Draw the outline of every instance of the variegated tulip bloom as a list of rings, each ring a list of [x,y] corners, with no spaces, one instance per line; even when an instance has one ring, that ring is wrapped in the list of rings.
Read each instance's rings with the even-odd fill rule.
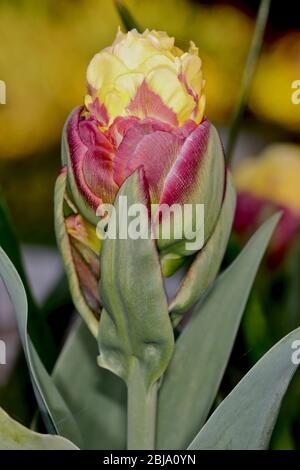
[[[189,272],[183,283],[188,282],[189,286],[175,305],[179,310],[190,306],[214,278],[218,270],[227,242],[231,226],[235,202],[234,192],[227,174],[222,147],[217,131],[204,116],[205,103],[204,84],[202,69],[197,47],[192,42],[187,53],[175,46],[175,41],[165,33],[147,30],[142,34],[134,30],[124,34],[119,31],[113,44],[94,56],[87,69],[87,93],[84,104],[73,111],[66,124],[63,137],[63,156],[64,172],[67,182],[64,211],[57,226],[59,243],[62,247],[63,231],[67,229],[68,241],[62,249],[65,263],[71,271],[70,284],[83,294],[82,302],[75,303],[79,311],[88,307],[98,319],[100,308],[97,285],[100,274],[98,258],[100,247],[94,228],[97,223],[96,210],[103,203],[113,203],[119,189],[128,176],[142,166],[147,182],[151,203],[172,205],[177,204],[204,204],[205,209],[204,246],[200,253],[186,253],[180,244],[170,240],[158,240],[157,245],[164,275],[170,275],[187,260],[189,265]],[[66,248],[70,256],[66,259]]]

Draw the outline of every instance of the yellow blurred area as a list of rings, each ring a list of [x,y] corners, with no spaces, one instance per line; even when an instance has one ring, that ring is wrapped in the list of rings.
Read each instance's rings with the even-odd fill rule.
[[[299,133],[300,131],[300,105],[293,104],[291,97],[293,92],[292,85],[293,81],[300,80],[300,31],[298,32],[291,32],[276,41],[263,55],[260,61],[256,75],[252,87],[252,95],[250,99],[250,106],[255,113],[265,119],[272,121],[277,124]]]
[[[295,144],[284,143],[270,145],[256,158],[247,158],[242,160],[236,167],[233,174],[236,187],[239,192],[245,191],[251,193],[259,198],[265,199],[286,207],[300,215],[300,146]]]
[[[61,130],[68,113],[77,105],[82,103],[85,92],[85,77],[87,64],[94,53],[112,41],[119,23],[119,19],[111,0],[87,0],[51,2],[44,0],[26,0],[26,2],[5,2],[0,4],[0,78],[6,82],[7,91],[6,104],[0,107],[0,157],[4,158],[25,156],[43,151],[59,141]]]
[[[43,152],[58,144],[63,123],[74,106],[83,103],[85,92],[86,68],[94,54],[111,43],[121,22],[115,8],[113,0],[61,0],[57,2],[50,0],[3,0],[0,4],[0,79],[7,83],[7,105],[0,105],[0,158],[18,158]],[[191,38],[199,47],[206,82],[205,91],[207,98],[206,114],[215,124],[225,124],[229,122],[237,97],[242,73],[254,25],[253,20],[236,8],[226,5],[202,6],[189,0],[126,0],[126,4],[141,26],[165,31],[175,36],[179,47],[187,49]],[[298,130],[300,122],[300,107],[291,104],[291,81],[300,78],[299,33],[285,38],[263,55],[254,84],[251,102],[251,109],[260,116],[293,130]]]

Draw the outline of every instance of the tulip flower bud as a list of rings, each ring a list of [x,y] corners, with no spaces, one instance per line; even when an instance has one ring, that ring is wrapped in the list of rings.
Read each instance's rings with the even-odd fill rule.
[[[97,251],[90,237],[91,227],[96,227],[105,204],[114,204],[117,193],[127,178],[138,168],[143,167],[153,211],[153,226],[164,276],[172,275],[186,259],[191,260],[207,243],[217,227],[227,189],[226,169],[222,147],[217,131],[204,116],[205,99],[201,63],[196,46],[192,42],[188,52],[184,52],[174,45],[174,40],[165,33],[147,30],[142,34],[133,30],[125,34],[119,31],[113,44],[94,56],[87,70],[88,93],[84,105],[75,109],[67,121],[63,134],[63,153],[62,162],[66,169],[67,195],[74,209],[69,219],[64,216],[66,236],[70,237],[74,263],[78,265],[78,250],[82,259],[89,264],[89,259],[82,252],[88,250],[89,256]],[[194,210],[184,213],[184,225],[181,215],[164,213],[164,207],[176,207],[183,208],[188,205],[193,208],[203,205],[205,214],[201,225],[197,224]],[[76,270],[83,286],[96,275],[94,267],[87,272],[82,265]],[[201,231],[203,244],[187,248],[187,241],[194,242]],[[234,207],[234,198],[231,198],[231,211],[224,223],[230,228]],[[95,290],[91,280],[89,298],[95,308]],[[162,227],[168,225],[170,237],[162,237]],[[219,245],[222,255],[227,242],[227,235]],[[206,259],[205,263],[213,263],[213,252]],[[219,267],[221,261],[219,256],[216,263]]]
[[[276,267],[281,263],[299,236],[300,232],[300,192],[299,188],[300,168],[300,147],[292,144],[275,144],[270,146],[257,158],[249,158],[242,161],[235,170],[234,177],[238,192],[237,208],[234,227],[239,237],[242,241],[254,232],[259,225],[270,215],[278,210],[282,210],[282,216],[273,236],[269,249],[267,260],[270,267]]]
[[[66,227],[71,243],[71,249],[73,258],[82,291],[84,292],[89,306],[97,315],[100,305],[98,289],[98,283],[100,275],[99,259],[99,255],[101,243],[95,232],[94,228],[78,214],[72,214],[65,219]]]

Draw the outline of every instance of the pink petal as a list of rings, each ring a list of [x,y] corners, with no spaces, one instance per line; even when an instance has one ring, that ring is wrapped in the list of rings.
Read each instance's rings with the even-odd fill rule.
[[[194,120],[188,119],[190,120],[185,121],[185,123],[180,127],[175,129],[175,131],[176,135],[177,135],[185,140],[197,127],[198,126]]]
[[[123,139],[123,138],[126,133],[128,129],[139,122],[139,118],[132,116],[128,117],[117,117],[113,122],[105,134],[109,141],[113,144],[115,148],[118,148]]]
[[[197,175],[205,157],[207,147],[210,133],[210,125],[209,121],[205,120],[188,136],[169,174],[164,186],[163,193],[160,203],[172,205],[178,203],[189,202],[191,192],[192,192],[199,183]]]
[[[238,194],[236,212],[234,222],[234,228],[239,234],[244,235],[255,229],[261,221],[259,220],[261,211],[266,204],[266,201],[253,195],[249,192],[242,192]]]
[[[100,125],[104,127],[108,125],[109,121],[109,116],[106,108],[104,104],[101,104],[98,97],[96,97],[92,102],[87,105],[87,108],[90,113],[97,119]]]
[[[205,119],[186,139],[177,157],[168,174],[163,187],[155,224],[162,224],[164,216],[164,207],[170,207],[176,204],[182,205],[189,204],[191,208],[198,204],[204,204],[204,244],[209,237],[214,229],[217,220],[219,216],[224,196],[225,176],[225,162],[223,148],[218,134],[215,128]],[[158,243],[159,249],[171,252],[173,240],[163,240],[159,238]],[[190,219],[185,217],[186,230],[196,230],[196,220],[194,216],[190,214]],[[176,254],[185,254],[185,251],[180,251],[182,247],[180,245]],[[176,219],[174,223],[179,229],[181,225],[177,226],[177,221]]]
[[[150,118],[154,118],[172,125],[177,127],[178,123],[176,113],[172,109],[165,105],[161,98],[154,92],[150,90],[145,80],[138,89],[136,94],[128,106],[127,109],[130,113],[135,115],[141,118],[141,119],[149,117]]]
[[[261,198],[250,192],[244,191],[238,193],[237,206],[234,223],[234,229],[242,240],[249,237],[268,217],[278,211],[282,211],[282,216],[276,228],[269,247],[267,261],[268,266],[273,269],[279,266],[289,251],[295,241],[299,237],[300,229],[300,217],[288,208],[275,203],[267,199]]]
[[[129,175],[140,166],[143,166],[148,183],[152,202],[158,202],[160,197],[164,181],[183,143],[183,139],[173,133],[160,130],[161,125],[158,123],[144,122],[132,126],[126,133],[123,140],[118,149],[113,164],[114,178],[119,187]]]
[[[81,117],[82,107],[74,111],[68,123],[67,130],[67,135],[70,151],[70,156],[75,179],[79,191],[93,209],[96,210],[101,202],[113,202],[118,187],[113,180],[112,173],[112,160],[114,153],[114,148],[105,136],[99,129],[96,119],[93,117],[86,118]]]

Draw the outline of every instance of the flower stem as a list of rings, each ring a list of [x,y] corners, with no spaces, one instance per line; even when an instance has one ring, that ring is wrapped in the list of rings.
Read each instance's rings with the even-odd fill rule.
[[[142,29],[141,29],[132,15],[125,5],[124,5],[122,0],[115,0],[115,4],[122,21],[125,29],[128,31],[135,29],[138,31],[142,31]]]
[[[158,387],[157,383],[153,384],[149,389],[146,388],[140,366],[137,361],[132,368],[130,377],[127,383],[128,389],[127,427],[127,446],[128,450],[155,450],[156,426],[157,396]]]
[[[241,125],[246,106],[252,80],[262,46],[264,34],[269,13],[271,0],[261,0],[256,22],[255,28],[247,59],[243,74],[239,96],[237,104],[232,121],[230,126],[228,139],[226,148],[226,152],[228,165],[232,162],[234,148]]]

